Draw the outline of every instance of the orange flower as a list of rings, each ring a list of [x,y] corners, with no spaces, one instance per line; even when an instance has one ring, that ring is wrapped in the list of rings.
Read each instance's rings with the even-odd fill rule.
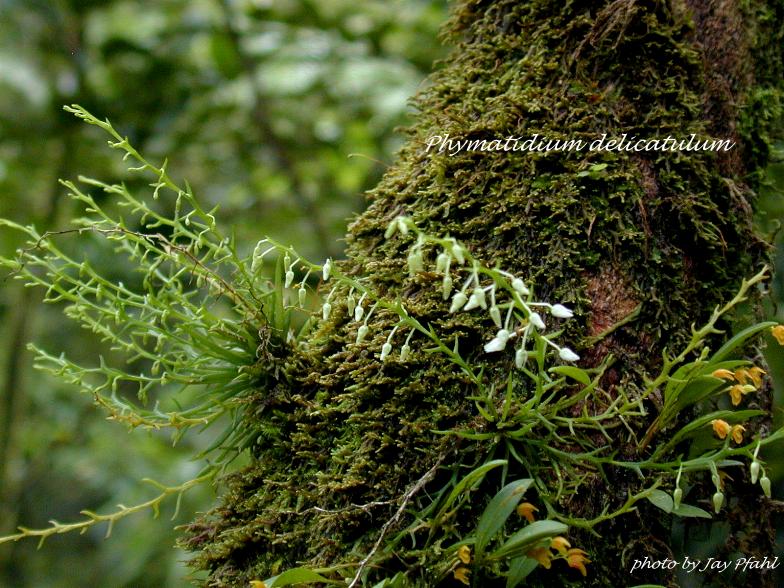
[[[267,588],[267,587],[266,583],[259,580],[250,580],[249,584],[251,588]]]
[[[469,569],[465,567],[458,567],[453,573],[455,579],[459,581],[468,586],[470,583],[468,577],[470,573]]]
[[[552,555],[548,548],[542,547],[538,547],[529,551],[526,555],[531,558],[535,560],[546,569],[550,569],[552,564],[551,563]]]
[[[730,425],[725,421],[721,419],[715,419],[710,422],[717,437],[721,439],[725,439],[732,429]]]
[[[567,552],[567,548],[572,547],[566,538],[559,536],[555,536],[551,541],[550,545],[550,549],[554,549],[562,555],[566,555]]]
[[[771,328],[771,333],[780,345],[784,345],[784,325],[778,325]]]
[[[471,550],[467,545],[463,545],[458,549],[457,554],[458,558],[461,562],[465,564],[469,564],[471,560]]]
[[[730,434],[733,440],[737,444],[743,443],[743,435],[745,428],[741,425],[733,425]]]
[[[728,389],[731,400],[733,406],[738,406],[740,403],[743,395],[745,395],[755,390],[755,386],[748,384],[737,384]]]
[[[733,372],[727,369],[716,369],[711,375],[717,378],[729,380],[734,380],[735,378]]]
[[[747,373],[757,388],[760,388],[762,384],[762,380],[761,375],[767,375],[765,371],[758,367],[754,366],[749,369]]]
[[[748,380],[748,371],[744,368],[740,368],[734,372],[734,376],[737,381],[741,384],[745,384]]]
[[[578,569],[584,577],[587,576],[587,571],[584,564],[592,562],[586,557],[587,553],[581,549],[573,548],[567,551],[567,557],[566,557],[568,565],[573,568]]]
[[[535,518],[533,513],[538,511],[538,508],[529,502],[525,502],[518,505],[516,510],[517,514],[525,518],[529,523],[534,522]]]

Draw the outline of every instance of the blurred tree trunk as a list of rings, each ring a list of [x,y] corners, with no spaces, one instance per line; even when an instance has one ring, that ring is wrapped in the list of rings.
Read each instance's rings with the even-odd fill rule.
[[[601,383],[610,398],[622,387],[631,398],[660,365],[663,348],[678,348],[690,335],[690,324],[705,320],[715,305],[732,297],[740,281],[758,268],[769,252],[752,228],[752,203],[772,133],[781,120],[783,4],[779,1],[617,0],[611,2],[461,1],[445,31],[456,48],[417,98],[418,121],[393,167],[370,196],[370,208],[350,226],[344,272],[367,276],[373,286],[390,298],[403,297],[412,315],[460,337],[462,353],[485,367],[489,380],[509,371],[511,358],[488,360],[480,348],[493,329],[488,320],[450,315],[428,273],[409,279],[405,267],[407,241],[382,238],[388,223],[399,214],[410,216],[426,233],[460,238],[479,259],[531,279],[541,299],[573,305],[578,318],[564,336],[580,354],[583,367],[597,366],[611,353],[616,359]],[[470,391],[453,364],[416,346],[409,362],[377,360],[393,320],[388,314],[375,313],[366,342],[355,346],[357,326],[336,303],[332,318],[317,331],[307,356],[290,355],[274,388],[259,393],[256,427],[262,430],[253,465],[233,478],[221,506],[192,526],[186,544],[198,554],[193,565],[208,570],[215,585],[240,585],[301,563],[324,565],[361,559],[399,505],[399,497],[439,461],[475,465],[498,449],[477,443],[456,448],[453,440],[433,432],[477,423]],[[673,577],[659,572],[630,577],[632,559],[673,557],[672,520],[654,508],[641,506],[637,511],[596,527],[601,537],[586,533],[570,535],[593,559],[585,586],[616,586],[648,582],[673,583]],[[729,152],[439,152],[426,149],[429,137],[449,135],[451,139],[504,139],[509,136],[592,140],[606,133],[610,137],[666,138],[711,137],[737,143]],[[736,507],[719,515],[734,528],[726,545],[711,556],[726,559],[732,551],[772,556],[771,507],[744,480],[735,480]],[[579,492],[559,506],[574,517],[592,518],[646,486],[635,476],[609,468],[603,474],[588,471]],[[636,460],[646,453],[640,442],[650,422],[642,419],[615,440],[618,458]],[[432,585],[425,571],[432,555],[399,556],[389,568],[420,568],[420,585]],[[573,572],[539,571],[531,578],[552,587],[580,577]],[[763,573],[749,580],[756,585],[773,585]],[[645,401],[652,419],[657,406]]]

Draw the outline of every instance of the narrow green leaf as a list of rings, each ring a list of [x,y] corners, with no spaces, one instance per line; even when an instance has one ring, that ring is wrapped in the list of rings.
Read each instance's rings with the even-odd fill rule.
[[[532,484],[534,480],[526,478],[509,483],[494,496],[482,514],[478,523],[476,533],[475,554],[476,560],[482,560],[485,548],[504,524],[519,502],[521,497]]]
[[[263,582],[271,588],[276,588],[298,584],[326,583],[334,585],[340,584],[339,582],[331,580],[307,568],[294,568],[284,572],[277,576],[268,579]]]
[[[714,364],[721,361],[727,356],[741,346],[752,337],[771,327],[775,326],[779,323],[772,321],[765,321],[751,326],[741,331],[724,344],[710,359],[710,363]]]
[[[668,443],[668,446],[672,446],[692,432],[696,431],[708,426],[712,420],[719,419],[725,420],[731,424],[745,421],[751,418],[764,414],[764,411],[758,410],[720,410],[708,414],[698,418],[687,424],[674,435]]]
[[[678,516],[685,517],[712,518],[712,515],[706,511],[698,507],[682,503],[678,508],[673,510],[672,513]]]
[[[667,493],[661,490],[655,489],[646,497],[653,505],[667,513],[672,513],[674,504],[672,497]]]
[[[403,572],[399,572],[390,580],[390,584],[386,588],[403,588],[408,585],[407,578]]]
[[[591,385],[591,379],[588,373],[584,370],[574,366],[557,366],[549,369],[549,372],[569,377],[586,386]]]
[[[741,366],[748,365],[749,362],[742,360],[733,360],[718,362],[705,362],[701,361],[683,366],[673,375],[665,390],[665,405],[663,411],[668,416],[667,420],[680,412],[684,408],[700,401],[714,392],[727,381],[711,376],[716,369],[726,369],[732,371]]]
[[[533,522],[514,534],[497,550],[487,557],[488,560],[499,560],[522,555],[542,541],[567,532],[568,526],[559,522],[547,520]]]
[[[496,417],[483,407],[480,401],[475,401],[475,405],[477,409],[483,417],[486,420],[491,423],[496,421]],[[488,406],[492,407],[492,405],[488,403]],[[483,400],[485,399],[480,399]]]
[[[448,497],[436,516],[434,521],[439,522],[449,509],[460,494],[470,487],[480,482],[488,471],[500,466],[507,464],[507,460],[493,460],[482,465],[472,471],[468,474],[457,484]]]
[[[716,392],[726,381],[708,375],[694,377],[680,390],[676,397],[667,399],[672,408],[668,407],[668,412],[678,413],[683,409],[696,403]]]
[[[406,584],[406,577],[402,572],[398,572],[394,577],[390,578],[386,578],[381,581],[373,586],[373,588],[403,588]]]
[[[510,566],[510,570],[507,579],[506,588],[514,588],[522,583],[525,578],[539,565],[537,561],[531,558],[525,557],[518,557],[513,560]]]
[[[696,374],[700,373],[700,368],[706,363],[702,361],[691,362],[678,368],[674,373],[670,375],[664,390],[664,397],[665,405],[672,405],[682,389]]]

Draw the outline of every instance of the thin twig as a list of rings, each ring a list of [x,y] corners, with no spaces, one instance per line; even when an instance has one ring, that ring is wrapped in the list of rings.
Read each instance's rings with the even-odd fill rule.
[[[357,585],[362,573],[367,565],[378,550],[389,528],[398,523],[402,516],[407,505],[414,496],[420,490],[432,479],[445,456],[442,454],[433,466],[403,495],[401,503],[398,509],[395,513],[382,527],[378,538],[372,549],[360,563],[356,573],[348,588],[352,588]]]

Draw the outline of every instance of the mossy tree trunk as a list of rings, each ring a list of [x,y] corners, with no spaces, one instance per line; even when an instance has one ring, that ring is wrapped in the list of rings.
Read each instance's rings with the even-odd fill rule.
[[[606,397],[592,399],[591,410],[599,410],[622,390],[631,398],[660,365],[663,348],[679,348],[690,335],[690,324],[705,320],[715,305],[732,297],[741,279],[758,270],[768,251],[751,226],[754,193],[776,123],[781,120],[783,3],[779,1],[628,0],[600,1],[461,1],[444,31],[455,48],[416,100],[420,113],[396,162],[370,196],[370,208],[350,225],[345,273],[365,277],[383,296],[404,300],[410,313],[449,336],[459,336],[462,354],[485,368],[485,378],[503,383],[513,358],[482,354],[482,345],[494,330],[490,320],[450,314],[437,286],[441,277],[425,272],[409,278],[405,265],[409,240],[383,238],[386,227],[398,215],[407,215],[426,233],[460,238],[478,259],[530,279],[542,299],[572,305],[578,315],[564,335],[588,368],[615,357],[601,382]],[[325,565],[361,560],[400,505],[400,497],[437,463],[474,466],[491,457],[505,457],[503,443],[467,441],[434,432],[460,428],[493,430],[477,416],[465,378],[446,358],[424,352],[427,344],[414,338],[409,360],[380,362],[377,355],[394,321],[388,312],[374,313],[368,338],[356,345],[358,323],[349,319],[338,291],[332,316],[316,330],[307,352],[279,353],[277,375],[258,395],[254,420],[243,425],[260,430],[254,463],[231,480],[221,506],[192,525],[186,544],[198,554],[193,565],[209,571],[212,585],[241,586],[298,564]],[[595,527],[602,537],[576,530],[569,537],[593,559],[585,585],[607,586],[674,581],[666,572],[629,576],[632,559],[673,557],[672,519],[650,505]],[[605,133],[609,136],[727,138],[738,144],[729,152],[463,152],[453,155],[425,149],[428,137],[447,134],[454,139],[492,139],[513,136],[592,140]],[[646,483],[622,468],[586,469],[578,492],[561,501],[562,512],[589,519],[617,506]],[[733,525],[723,556],[737,550],[771,556],[770,508],[744,480],[734,480],[739,502],[720,516]],[[633,461],[646,453],[640,442],[658,408],[653,398],[645,402],[650,417],[612,430],[615,455]],[[428,568],[439,555],[402,548],[386,560],[390,570],[406,570],[415,585],[435,585]],[[568,568],[538,571],[529,579],[552,587],[582,578]],[[748,582],[760,586],[773,581],[762,573]],[[599,162],[608,164],[601,172],[580,174]],[[425,488],[432,491],[438,484],[443,466]],[[456,537],[470,522],[454,521]],[[488,495],[472,498],[480,510]],[[522,456],[535,465],[537,455]]]

